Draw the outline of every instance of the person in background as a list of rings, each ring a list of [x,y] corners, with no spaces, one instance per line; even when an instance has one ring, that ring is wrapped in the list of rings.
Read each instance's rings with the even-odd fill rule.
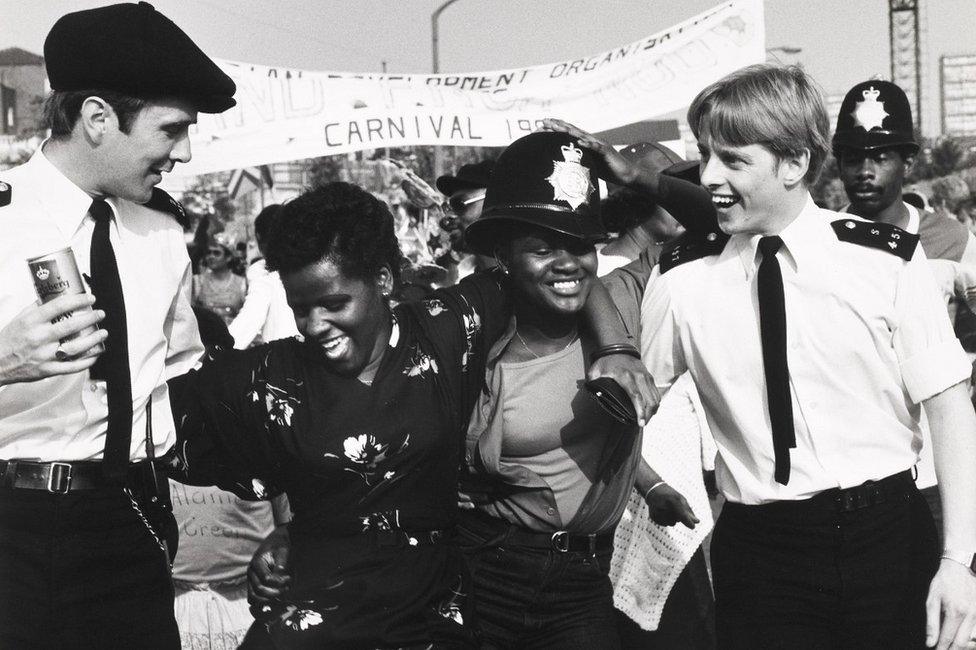
[[[465,242],[464,235],[465,229],[481,215],[486,189],[494,168],[494,160],[488,159],[474,163],[463,165],[455,175],[442,175],[436,181],[437,190],[447,197],[454,217],[446,217],[442,226],[449,226],[452,246],[456,259],[456,266],[453,270],[456,274],[455,281],[465,277],[476,270],[484,270],[493,266],[493,260],[482,257],[472,252]]]
[[[229,331],[234,340],[233,348],[244,349],[253,345],[299,335],[293,314],[287,303],[287,299],[278,272],[268,271],[264,257],[264,245],[274,217],[281,206],[276,203],[264,208],[256,217],[254,223],[255,240],[261,257],[253,261],[247,270],[247,293],[242,307],[229,326]]]
[[[247,280],[233,271],[235,248],[227,235],[219,233],[210,238],[204,261],[204,269],[193,277],[193,289],[192,294],[194,306],[200,306],[220,316],[226,324],[230,324],[243,305],[247,291]]]
[[[44,58],[51,89],[44,106],[51,135],[25,164],[0,174],[8,193],[0,204],[0,611],[0,648],[179,648],[179,634],[174,618],[170,560],[176,549],[176,528],[169,506],[164,464],[157,460],[169,452],[176,441],[167,380],[193,368],[203,351],[190,305],[190,272],[179,205],[156,187],[164,175],[191,158],[189,131],[199,112],[219,113],[235,105],[235,84],[181,29],[147,3],[113,5],[66,14],[55,23],[45,41]],[[69,247],[95,298],[96,313],[65,315],[90,303],[85,296],[62,297],[40,307],[24,259]],[[58,341],[103,317],[101,331],[62,343]],[[102,342],[106,349],[98,356],[92,346]]]
[[[869,80],[857,84],[850,89],[843,100],[832,142],[839,173],[850,203],[842,210],[872,221],[893,225],[919,237],[919,244],[947,303],[950,319],[956,322],[957,309],[971,310],[976,304],[976,238],[964,225],[953,219],[916,207],[903,194],[904,182],[918,152],[909,100],[902,89],[894,83],[880,80]],[[927,426],[923,426],[923,438],[916,482],[929,505],[938,529],[942,523],[942,510],[936,478],[930,433]]]
[[[180,536],[179,551],[173,564],[173,578],[175,589],[175,615],[180,634],[182,650],[234,650],[240,645],[254,620],[249,610],[247,599],[246,570],[251,557],[261,543],[277,526],[285,524],[291,519],[287,499],[282,495],[270,501],[245,501],[233,494],[214,487],[189,486],[170,481],[170,492],[174,515]],[[194,308],[203,344],[209,353],[232,348],[234,342],[221,318],[203,308]]]

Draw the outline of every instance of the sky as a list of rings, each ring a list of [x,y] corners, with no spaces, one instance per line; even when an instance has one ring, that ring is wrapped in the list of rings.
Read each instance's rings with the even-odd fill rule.
[[[177,23],[212,57],[313,70],[380,72],[384,63],[390,73],[431,71],[431,13],[443,0],[154,0],[154,6]],[[589,55],[640,39],[719,4],[717,0],[457,0],[440,15],[440,72],[463,72],[521,67]],[[890,76],[887,0],[765,0],[766,48],[785,46],[803,48],[799,54],[775,54],[784,63],[800,63],[818,80],[826,94],[842,94],[852,85],[875,75]],[[923,26],[923,126],[928,134],[938,130],[938,60],[940,55],[976,53],[972,32],[976,22],[976,3],[972,0],[920,0]],[[41,54],[45,35],[55,20],[65,12],[112,3],[106,0],[0,0],[0,48],[16,46]]]

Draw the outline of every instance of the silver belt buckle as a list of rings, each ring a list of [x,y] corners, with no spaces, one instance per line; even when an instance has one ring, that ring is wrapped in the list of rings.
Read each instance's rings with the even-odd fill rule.
[[[570,540],[569,537],[569,532],[565,531],[557,531],[551,535],[551,542],[553,549],[564,554],[569,551]]]
[[[54,494],[65,494],[69,492],[72,474],[72,464],[57,462],[53,462],[49,464],[50,469],[47,484],[47,491]]]

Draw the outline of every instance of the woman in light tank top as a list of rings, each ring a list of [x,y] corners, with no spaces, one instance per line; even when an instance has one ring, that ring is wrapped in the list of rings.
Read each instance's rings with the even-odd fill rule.
[[[639,461],[640,431],[637,425],[619,422],[603,411],[583,387],[589,357],[600,354],[590,332],[581,325],[581,310],[596,280],[597,260],[594,244],[607,236],[600,219],[592,154],[565,133],[541,132],[517,140],[500,156],[487,189],[483,217],[466,229],[465,240],[478,254],[494,256],[511,281],[514,312],[507,332],[489,352],[485,386],[472,414],[466,441],[467,472],[461,491],[472,496],[473,506],[462,512],[458,535],[472,573],[481,644],[486,648],[619,648],[608,571],[615,527],[629,498]]]

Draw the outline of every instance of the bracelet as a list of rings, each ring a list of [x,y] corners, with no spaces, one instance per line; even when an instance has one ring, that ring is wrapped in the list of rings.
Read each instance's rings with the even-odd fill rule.
[[[652,491],[658,487],[665,484],[667,482],[660,480],[655,483],[650,487],[642,494],[642,498],[646,501],[648,496]]]
[[[606,356],[617,354],[624,354],[635,358],[639,360],[641,357],[640,353],[632,344],[626,343],[617,343],[603,346],[593,351],[590,356],[590,363],[593,364],[599,359]]]

